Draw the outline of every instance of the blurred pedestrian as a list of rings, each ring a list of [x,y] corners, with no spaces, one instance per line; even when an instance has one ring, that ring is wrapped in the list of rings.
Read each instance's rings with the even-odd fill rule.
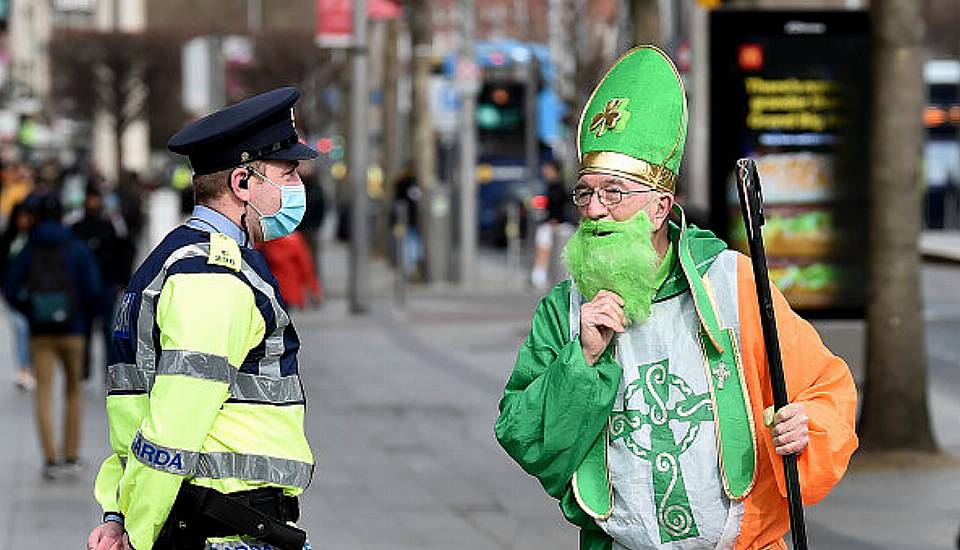
[[[83,373],[83,378],[88,379],[91,373],[91,362],[92,346],[91,335],[95,324],[99,323],[103,341],[104,355],[108,348],[111,331],[112,313],[119,289],[127,283],[128,273],[126,253],[127,244],[121,239],[113,222],[109,219],[104,211],[102,194],[96,186],[88,185],[84,198],[82,218],[71,227],[73,234],[85,243],[94,254],[102,277],[103,289],[103,298],[100,309],[96,313],[85,336],[85,355]]]
[[[264,256],[271,271],[278,281],[280,292],[287,305],[299,309],[303,309],[309,304],[317,306],[322,302],[322,292],[306,240],[299,230],[288,235],[265,242],[257,246]]]
[[[6,220],[10,216],[13,206],[25,200],[34,189],[34,172],[29,164],[22,162],[15,162],[4,166],[0,176],[0,218]]]
[[[146,218],[143,207],[144,197],[144,186],[138,173],[134,171],[125,171],[119,180],[114,192],[117,203],[115,207],[122,217],[127,229],[130,240],[135,245],[140,242],[146,223]]]
[[[313,456],[304,432],[305,400],[298,367],[299,338],[264,258],[250,246],[291,234],[303,217],[307,200],[297,169],[299,160],[316,158],[318,152],[298,142],[292,108],[299,94],[294,88],[282,88],[253,97],[197,120],[174,135],[167,144],[173,152],[189,156],[197,205],[186,223],[172,230],[137,269],[118,307],[111,346],[107,403],[113,453],[102,463],[93,492],[104,512],[103,521],[88,536],[89,550],[111,550],[125,544],[138,548],[245,548],[266,546],[298,550],[305,545],[306,533],[290,524],[299,517],[297,496],[309,485],[313,472]]]
[[[584,110],[579,134],[580,176],[573,195],[581,225],[564,250],[571,278],[556,285],[540,302],[500,404],[494,432],[503,448],[557,500],[565,517],[580,528],[581,549],[640,548],[647,549],[786,548],[782,538],[790,524],[781,455],[796,455],[804,503],[813,504],[826,496],[843,475],[858,441],[855,433],[856,389],[848,366],[825,347],[812,326],[794,313],[776,288],[772,286],[786,383],[792,403],[774,412],[752,263],[707,231],[669,222],[687,125],[686,99],[677,69],[660,49],[643,45],[623,55],[601,81]]]
[[[10,223],[0,240],[0,289],[5,285],[7,272],[13,260],[22,250],[26,244],[31,230],[35,222],[35,216],[25,201],[19,203],[13,207]],[[15,365],[17,369],[14,383],[23,390],[32,390],[36,384],[31,364],[30,353],[30,333],[28,321],[24,315],[14,307],[10,305],[8,312],[14,331],[14,341],[16,356]]]
[[[396,261],[407,277],[414,278],[418,275],[423,256],[423,246],[418,227],[419,206],[422,196],[422,191],[418,184],[412,169],[408,168],[399,175],[394,187],[394,193],[390,216],[390,223],[391,227],[397,223],[401,208],[406,212],[406,223],[402,251],[395,251]]]
[[[569,192],[563,181],[563,172],[559,163],[553,160],[548,160],[542,164],[542,177],[546,184],[547,213],[546,218],[538,227],[535,234],[535,244],[536,248],[533,267],[531,273],[531,283],[540,290],[547,288],[549,284],[555,282],[549,280],[551,260],[557,256],[553,254],[556,239],[563,237],[568,237],[572,230],[571,202]]]
[[[179,163],[171,170],[170,181],[170,187],[179,194],[180,215],[187,216],[192,212],[194,205],[194,196],[192,184],[192,172],[189,166],[184,163]]]
[[[30,330],[31,357],[37,381],[36,396],[36,412],[41,442],[45,461],[42,472],[44,479],[54,478],[61,463],[70,471],[79,468],[80,427],[82,412],[81,383],[84,353],[84,335],[88,329],[91,318],[100,306],[101,292],[100,274],[94,257],[85,244],[75,238],[61,222],[62,210],[58,197],[52,192],[37,198],[37,222],[20,254],[13,260],[4,289],[7,300],[26,316]],[[65,419],[63,427],[63,445],[59,452],[55,443],[52,414],[53,386],[57,363],[61,364],[65,382]]]

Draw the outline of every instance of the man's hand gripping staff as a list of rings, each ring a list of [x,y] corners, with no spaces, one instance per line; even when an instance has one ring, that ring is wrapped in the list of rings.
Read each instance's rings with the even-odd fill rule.
[[[767,409],[764,414],[764,424],[773,427],[774,442],[777,453],[783,456],[784,470],[794,550],[807,550],[807,545],[796,455],[806,447],[808,440],[807,417],[801,404],[789,404],[781,359],[774,306],[771,293],[761,229],[764,222],[761,188],[755,162],[750,159],[741,159],[736,162],[737,186],[750,252],[756,286],[765,346],[774,402],[774,406]]]

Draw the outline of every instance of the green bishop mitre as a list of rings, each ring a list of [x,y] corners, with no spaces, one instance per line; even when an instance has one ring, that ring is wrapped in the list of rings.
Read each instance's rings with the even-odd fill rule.
[[[673,193],[683,153],[687,122],[687,110],[684,86],[676,67],[664,52],[657,47],[644,45],[631,49],[618,60],[602,79],[590,97],[581,115],[578,131],[579,141],[580,174],[599,173],[629,179],[665,192]]]

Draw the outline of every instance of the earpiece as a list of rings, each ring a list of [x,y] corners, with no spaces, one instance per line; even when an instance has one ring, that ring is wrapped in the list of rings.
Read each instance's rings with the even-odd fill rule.
[[[248,183],[250,176],[250,172],[246,171],[244,176],[242,178],[238,184],[239,189],[247,189],[248,187]]]

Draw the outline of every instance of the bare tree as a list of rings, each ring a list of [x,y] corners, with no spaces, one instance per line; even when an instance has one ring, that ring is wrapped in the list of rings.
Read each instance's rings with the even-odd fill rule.
[[[927,370],[922,300],[920,290],[918,241],[921,224],[921,200],[920,169],[924,93],[922,76],[924,23],[922,2],[914,0],[872,0],[870,8],[873,22],[873,61],[874,77],[872,118],[874,126],[871,143],[870,218],[871,236],[869,260],[870,278],[868,301],[868,354],[866,382],[860,428],[862,447],[873,450],[907,449],[932,452],[936,450],[930,427],[927,399]]]
[[[179,40],[174,35],[154,33],[131,33],[116,31],[103,32],[87,30],[66,29],[56,31],[51,42],[50,51],[54,83],[52,93],[54,108],[59,114],[79,119],[91,119],[96,112],[102,111],[108,114],[116,137],[116,173],[121,175],[123,167],[123,154],[121,138],[131,123],[145,116],[150,101],[179,97]],[[169,119],[180,120],[180,112],[172,114]]]

